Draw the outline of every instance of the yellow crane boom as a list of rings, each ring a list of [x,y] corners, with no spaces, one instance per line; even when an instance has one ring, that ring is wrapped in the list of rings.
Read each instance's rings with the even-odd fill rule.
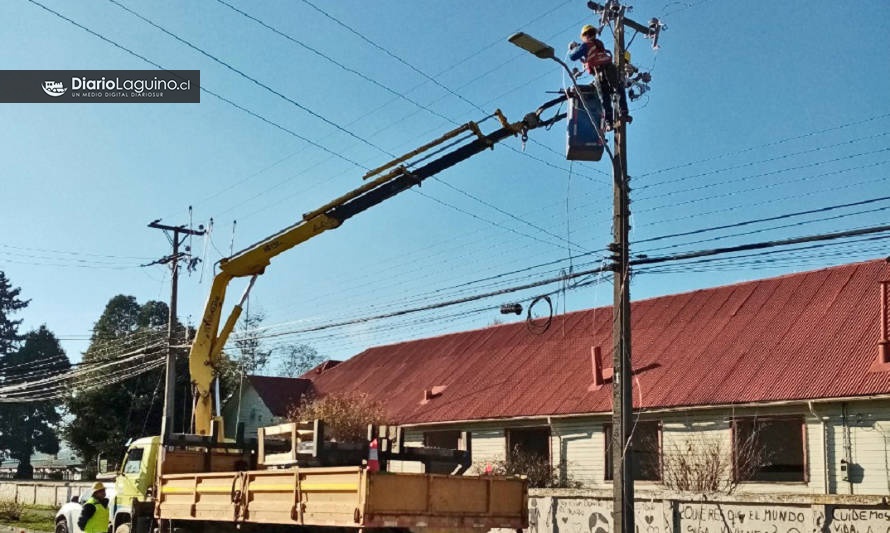
[[[565,100],[566,96],[562,95],[544,104],[517,123],[509,123],[499,109],[494,114],[499,120],[502,128],[486,135],[482,133],[477,123],[471,122],[457,128],[409,153],[367,173],[365,179],[374,178],[361,186],[314,211],[305,214],[299,222],[227,258],[220,261],[189,356],[189,370],[195,401],[193,433],[200,436],[211,436],[213,402],[211,389],[222,350],[241,313],[241,307],[257,276],[262,273],[274,257],[326,231],[337,227],[353,216],[420,183],[425,179],[475,155],[516,134],[522,134],[524,139],[528,130],[548,125],[564,118],[564,113],[542,121],[540,115],[544,110]],[[241,298],[220,330],[221,313],[229,281],[237,277],[253,277]],[[423,165],[412,168],[408,160],[461,135],[466,135],[470,141]]]

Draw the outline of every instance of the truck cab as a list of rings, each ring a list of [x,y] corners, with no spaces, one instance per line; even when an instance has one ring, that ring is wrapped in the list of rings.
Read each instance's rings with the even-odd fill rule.
[[[136,506],[153,506],[153,493],[156,476],[157,459],[160,443],[160,437],[154,436],[141,438],[133,441],[129,445],[115,480],[115,496],[110,505],[109,513],[112,524],[111,530],[115,533],[129,533],[132,516],[143,516],[144,512],[134,511]]]

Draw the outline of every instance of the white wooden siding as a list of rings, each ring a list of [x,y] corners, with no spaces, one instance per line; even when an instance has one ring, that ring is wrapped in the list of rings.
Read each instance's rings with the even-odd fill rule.
[[[560,467],[560,479],[570,483],[578,482],[587,487],[591,487],[603,482],[602,458],[604,457],[604,440],[601,422],[588,419],[564,419],[552,421],[551,434],[551,460],[553,465]]]
[[[852,462],[861,469],[861,476],[853,475],[853,490],[855,494],[890,495],[890,476],[887,471],[890,466],[890,408],[887,404],[879,405],[863,405],[849,404],[847,421],[850,426],[852,453]],[[837,465],[844,456],[842,437],[836,459]],[[849,483],[841,480],[838,493],[849,491]]]
[[[273,425],[280,422],[279,418],[274,417],[253,387],[252,388],[246,380],[240,403],[240,417],[239,413],[239,403],[237,398],[233,398],[228,402],[223,410],[226,425],[225,429],[226,435],[234,437],[238,421],[245,423],[245,438],[256,437],[258,427]]]
[[[807,481],[802,483],[742,483],[736,492],[890,495],[890,400],[848,401],[846,421],[848,426],[854,475],[851,483],[841,471],[841,460],[846,457],[844,423],[841,403],[800,404],[787,407],[696,410],[683,413],[643,414],[641,420],[660,420],[662,424],[661,447],[665,462],[671,454],[686,453],[686,442],[717,442],[730,453],[732,444],[730,420],[734,417],[763,416],[798,416],[804,419]],[[612,483],[605,480],[605,442],[604,427],[611,419],[603,414],[581,417],[550,419],[551,438],[550,443],[552,465],[561,467],[565,479],[578,482],[589,488],[609,489]],[[422,445],[425,430],[466,430],[472,433],[474,471],[478,473],[486,464],[504,460],[506,451],[505,430],[516,427],[540,427],[549,425],[546,419],[531,419],[524,422],[517,421],[409,428],[406,434],[406,444]],[[257,427],[278,423],[252,388],[246,387],[242,398],[240,420],[245,423],[247,436],[255,436]],[[236,399],[225,407],[227,434],[234,435]],[[396,472],[419,472],[423,467],[416,463],[393,463],[389,467]],[[635,485],[639,491],[664,488],[661,483],[638,481]],[[861,469],[857,478],[855,468]]]

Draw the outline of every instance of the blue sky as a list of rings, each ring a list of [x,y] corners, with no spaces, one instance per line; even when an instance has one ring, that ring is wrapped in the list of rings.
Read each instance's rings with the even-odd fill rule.
[[[122,292],[143,301],[169,297],[169,274],[162,266],[139,267],[171,252],[163,233],[145,226],[158,217],[168,224],[213,224],[210,236],[190,243],[205,268],[180,280],[180,316],[195,324],[207,295],[213,262],[298,221],[301,215],[360,185],[363,172],[497,108],[516,121],[565,84],[557,63],[536,59],[505,41],[520,29],[552,44],[560,55],[593,15],[582,1],[323,2],[218,0],[117,2],[294,101],[289,103],[109,1],[34,0],[167,69],[200,69],[203,86],[343,157],[335,157],[204,92],[200,104],[1,104],[0,156],[4,162],[0,268],[32,303],[22,314],[27,328],[44,323],[61,338],[71,360],[79,360],[92,326],[111,297]],[[630,16],[643,22],[656,15],[668,25],[657,53],[641,35],[630,44],[634,64],[653,73],[652,90],[630,106],[629,171],[632,177],[632,254],[657,255],[886,224],[890,138],[890,3],[868,0],[848,5],[825,1],[735,2],[635,2]],[[249,309],[264,311],[268,347],[307,342],[329,357],[346,358],[370,346],[485,326],[503,318],[496,307],[560,288],[555,285],[385,320],[361,321],[367,317],[506,288],[600,265],[611,236],[611,183],[609,162],[571,163],[563,158],[565,132],[563,125],[533,133],[523,155],[520,139],[512,139],[426,182],[419,192],[407,192],[276,259],[255,287]],[[153,66],[27,0],[0,3],[5,69],[149,69]],[[631,297],[638,299],[889,255],[886,241],[842,241],[831,246],[694,264],[679,262],[635,275]],[[553,297],[558,312],[611,304],[608,278],[601,283],[563,291]],[[864,201],[871,203],[731,229],[651,241],[655,237]],[[303,331],[350,320],[350,326]],[[277,34],[231,7],[274,27]],[[229,296],[240,294],[242,283],[235,281]]]

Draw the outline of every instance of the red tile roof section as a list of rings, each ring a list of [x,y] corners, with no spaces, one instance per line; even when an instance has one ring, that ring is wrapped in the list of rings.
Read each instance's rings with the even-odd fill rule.
[[[275,377],[248,375],[247,379],[273,415],[281,417],[286,416],[291,406],[299,403],[305,393],[311,389],[312,382],[306,379],[298,378]]]
[[[877,260],[640,301],[632,303],[633,394],[635,407],[660,408],[890,394],[890,372],[868,371],[878,354],[877,342],[880,334],[880,280],[890,278],[890,267],[882,260]],[[592,382],[591,347],[601,346],[605,367],[611,367],[611,310],[608,306],[555,317],[548,331],[537,335],[522,322],[369,349],[312,379],[318,393],[358,389],[385,403],[398,423],[427,423],[464,420],[606,412],[611,410],[611,379],[600,390],[588,391]],[[424,388],[447,386],[441,395],[422,405]]]

